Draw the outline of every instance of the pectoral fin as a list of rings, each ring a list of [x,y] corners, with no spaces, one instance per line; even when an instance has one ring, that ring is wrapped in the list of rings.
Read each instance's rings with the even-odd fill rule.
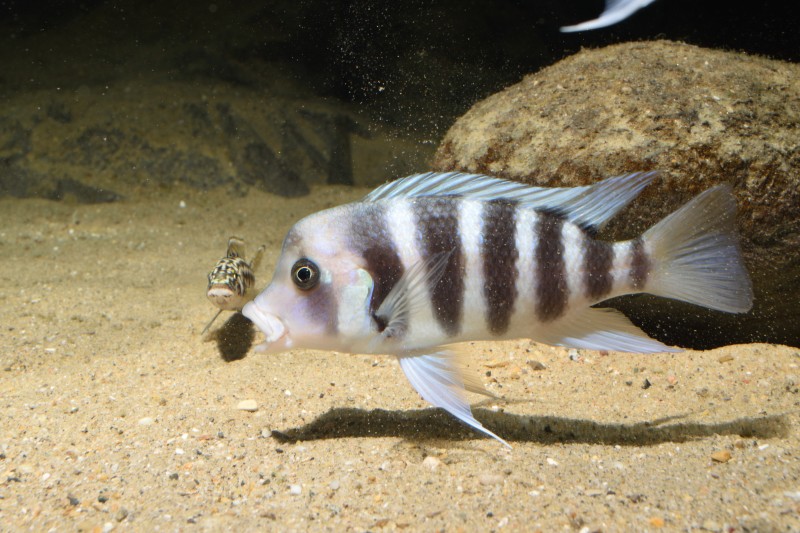
[[[445,410],[469,426],[494,438],[510,448],[508,443],[492,432],[487,429],[473,417],[470,407],[464,396],[465,382],[457,365],[450,354],[446,352],[439,352],[431,354],[412,354],[399,356],[400,365],[414,389],[428,402]],[[481,385],[480,390],[486,390]],[[475,385],[473,380],[471,387]]]
[[[417,309],[426,303],[428,296],[428,287],[434,285],[441,279],[448,261],[452,252],[442,252],[420,261],[407,270],[391,290],[374,314],[374,319],[382,330],[375,343],[392,338],[402,338],[407,330],[410,318]]]

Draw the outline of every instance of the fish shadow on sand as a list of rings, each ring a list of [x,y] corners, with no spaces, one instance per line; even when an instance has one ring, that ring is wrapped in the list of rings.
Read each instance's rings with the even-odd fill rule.
[[[204,340],[216,342],[221,357],[224,361],[229,362],[241,360],[245,357],[255,341],[256,332],[254,324],[247,318],[239,312],[234,312],[222,326],[208,333]]]
[[[737,418],[732,420],[715,422],[679,421],[692,415],[688,414],[627,424],[598,422],[589,420],[555,416],[531,416],[497,412],[482,408],[473,408],[474,415],[486,427],[510,442],[567,443],[644,446],[668,442],[685,442],[715,435],[736,435],[748,438],[766,438],[787,436],[791,424],[784,414]],[[407,411],[367,410],[352,408],[334,408],[307,424],[281,432],[273,430],[273,438],[285,442],[354,437],[399,437],[411,440],[470,440],[483,437],[464,426],[441,410],[433,408]]]

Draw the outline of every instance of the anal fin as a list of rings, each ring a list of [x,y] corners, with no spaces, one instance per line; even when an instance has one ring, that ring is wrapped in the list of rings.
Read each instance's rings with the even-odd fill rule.
[[[623,314],[616,310],[608,308],[588,308],[545,327],[543,331],[530,337],[535,341],[572,348],[643,353],[672,352],[680,352],[680,349],[667,346],[660,342],[649,337]]]

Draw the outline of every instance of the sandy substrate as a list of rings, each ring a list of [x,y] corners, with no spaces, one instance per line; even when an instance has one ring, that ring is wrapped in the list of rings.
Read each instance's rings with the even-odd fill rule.
[[[0,530],[170,531],[185,530],[483,530],[666,531],[702,528],[712,531],[800,531],[800,445],[797,432],[800,349],[766,345],[731,346],[711,351],[658,355],[574,352],[525,342],[479,343],[465,348],[472,366],[505,402],[476,398],[476,417],[512,443],[513,451],[468,430],[419,399],[392,358],[319,352],[294,352],[264,357],[245,350],[259,335],[236,319],[218,322],[213,339],[204,341],[199,332],[215,311],[205,298],[205,276],[223,252],[229,234],[269,246],[258,281],[267,282],[285,231],[299,216],[360,197],[364,190],[324,188],[303,199],[288,200],[253,191],[244,199],[186,191],[131,195],[122,203],[90,206],[32,200],[0,200],[0,405]],[[258,403],[255,413],[236,408],[244,399]]]

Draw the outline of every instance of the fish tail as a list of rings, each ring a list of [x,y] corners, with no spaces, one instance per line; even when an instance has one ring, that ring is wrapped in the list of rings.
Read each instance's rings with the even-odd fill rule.
[[[726,312],[743,313],[751,310],[753,298],[752,286],[749,275],[744,265],[735,226],[736,200],[729,185],[723,184],[706,190],[648,230],[641,239],[648,256],[647,280],[641,291]]]

